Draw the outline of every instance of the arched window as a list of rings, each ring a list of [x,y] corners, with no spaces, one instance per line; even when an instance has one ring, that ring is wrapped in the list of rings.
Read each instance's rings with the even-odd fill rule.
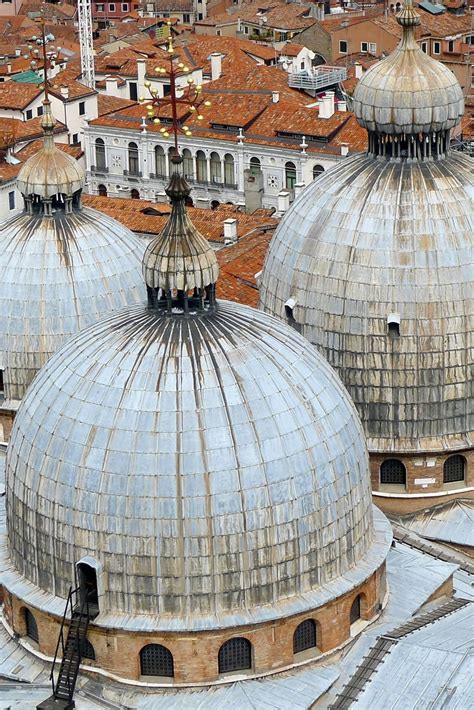
[[[106,159],[105,144],[103,138],[97,138],[95,141],[95,156],[96,168],[101,169],[106,169]]]
[[[313,176],[313,179],[317,178],[318,176],[324,172],[324,167],[320,165],[314,165],[313,168],[312,172]]]
[[[35,617],[29,609],[25,609],[26,634],[31,639],[38,643],[39,641],[39,636],[38,629]]]
[[[158,145],[154,147],[155,165],[155,173],[157,177],[166,177],[166,163],[165,154],[162,146]]]
[[[351,625],[360,619],[361,619],[361,595],[358,595],[354,600],[351,607],[350,612],[350,623]]]
[[[107,189],[105,185],[101,184],[98,187],[98,192],[99,196],[106,197],[107,197]]]
[[[235,184],[234,161],[234,157],[230,154],[224,154],[224,184],[227,186],[234,186]]]
[[[465,478],[466,459],[461,455],[454,455],[445,460],[443,471],[443,483],[459,482],[463,482]]]
[[[225,673],[234,671],[251,669],[252,665],[252,647],[250,642],[246,638],[238,637],[229,640],[222,645],[219,651],[218,658],[218,665],[219,673]]]
[[[138,190],[139,189],[133,189],[131,190],[130,195],[131,199],[140,199],[140,194]]]
[[[135,175],[139,174],[139,160],[138,147],[135,142],[130,142],[128,145],[128,169],[130,174]]]
[[[250,161],[250,167],[251,171],[255,172],[260,171],[261,167],[261,163],[259,159],[256,157],[251,157],[249,163]]]
[[[140,654],[140,659],[141,675],[155,676],[174,677],[174,670],[173,657],[170,651],[165,647],[159,644],[149,644],[141,649]]]
[[[400,461],[396,459],[388,459],[383,462],[380,468],[380,484],[389,484],[406,485],[406,470],[404,464]]]
[[[293,190],[296,182],[296,167],[294,163],[290,161],[285,163],[285,181],[286,189]]]
[[[205,154],[202,150],[198,150],[196,154],[196,172],[197,182],[202,183],[206,183],[208,178],[207,177],[207,160]]]
[[[293,638],[293,652],[298,653],[307,649],[312,648],[317,646],[316,623],[311,619],[307,619],[300,624],[296,629]]]
[[[221,171],[221,165],[220,156],[215,152],[210,153],[210,168],[211,182],[215,184],[222,184]]]
[[[176,164],[171,161],[172,157],[176,154],[176,150],[174,146],[171,146],[168,151],[168,159],[169,173],[170,175],[174,172],[176,171]]]
[[[183,169],[184,175],[187,180],[194,180],[194,171],[193,158],[191,153],[189,149],[185,149],[182,151],[183,163]]]

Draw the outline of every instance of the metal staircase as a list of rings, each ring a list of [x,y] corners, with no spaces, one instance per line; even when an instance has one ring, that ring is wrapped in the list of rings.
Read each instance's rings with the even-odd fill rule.
[[[50,677],[52,684],[52,695],[37,706],[37,710],[68,710],[75,707],[73,697],[80,664],[82,659],[84,643],[87,638],[87,633],[90,620],[94,618],[98,612],[96,605],[90,605],[87,594],[81,594],[80,587],[74,589],[70,587],[67,602],[64,613]],[[55,670],[59,655],[61,657],[58,674],[55,678]],[[70,622],[66,621],[70,616]]]

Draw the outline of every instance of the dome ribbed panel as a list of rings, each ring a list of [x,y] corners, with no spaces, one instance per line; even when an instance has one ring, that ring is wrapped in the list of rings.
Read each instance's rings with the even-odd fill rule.
[[[202,289],[216,282],[218,277],[219,269],[215,253],[204,236],[198,232],[187,215],[183,202],[175,207],[164,229],[147,247],[143,262],[143,273],[147,286],[167,290],[173,289],[189,291],[195,288]]]
[[[28,159],[18,174],[17,183],[18,190],[24,195],[34,194],[46,198],[50,198],[58,194],[72,195],[83,188],[85,183],[85,173],[83,168],[76,159],[62,151],[54,145],[49,148],[44,148]]]
[[[371,67],[359,81],[354,92],[353,105],[355,114],[361,126],[372,132],[388,134],[428,134],[450,129],[459,123],[464,111],[463,93],[455,76],[446,66],[428,56],[415,44],[411,47],[404,47],[402,43],[389,57]]]
[[[89,554],[104,567],[101,612],[123,612],[169,618],[186,627],[195,616],[241,610],[248,624],[262,605],[271,614],[276,602],[313,590],[353,569],[370,551],[374,537],[367,455],[363,432],[352,403],[336,374],[306,340],[269,315],[235,304],[220,302],[217,312],[194,318],[168,317],[138,306],[114,315],[77,335],[49,361],[31,386],[16,417],[8,452],[7,471],[8,527],[12,560],[17,570],[42,589],[64,597],[74,577],[74,563]]]
[[[285,214],[270,244],[260,283],[261,308],[285,319],[285,303],[290,297],[297,301],[293,314],[303,333],[336,368],[356,404],[368,438],[369,451],[429,451],[462,448],[472,444],[473,416],[473,241],[474,229],[472,167],[470,159],[457,153],[443,160],[422,162],[376,160],[365,155],[346,160],[310,185]],[[392,313],[400,315],[400,337],[392,339],[388,334],[387,318]]]
[[[4,379],[7,399],[19,400],[36,373],[56,350],[70,337],[110,312],[145,300],[145,290],[141,273],[142,244],[134,235],[118,223],[94,210],[84,209],[69,215],[59,212],[52,217],[22,214],[9,219],[0,229],[0,363],[4,370]]]

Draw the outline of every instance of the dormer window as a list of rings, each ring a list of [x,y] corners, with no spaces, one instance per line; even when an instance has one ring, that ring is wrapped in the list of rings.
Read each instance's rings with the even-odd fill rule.
[[[394,339],[400,337],[400,317],[398,313],[391,313],[387,318],[387,327],[389,336]]]

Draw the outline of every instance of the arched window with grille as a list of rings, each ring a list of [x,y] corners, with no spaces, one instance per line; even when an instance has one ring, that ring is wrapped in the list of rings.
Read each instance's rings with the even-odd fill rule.
[[[317,646],[317,637],[316,624],[313,619],[306,619],[295,630],[293,638],[293,651],[295,654]]]
[[[35,617],[29,609],[25,609],[26,634],[29,638],[38,643],[39,641],[39,636],[37,624]]]
[[[202,183],[206,183],[208,178],[207,177],[208,173],[207,172],[207,161],[205,153],[200,149],[196,154],[196,174],[197,182]]]
[[[312,170],[313,178],[314,179],[316,178],[324,172],[324,167],[318,164],[316,165],[314,165]]]
[[[194,180],[194,171],[193,158],[190,149],[183,149],[182,153],[183,163],[183,172],[186,179],[191,181]]]
[[[139,174],[139,158],[138,147],[135,142],[130,142],[128,145],[128,169],[130,174],[135,175]]]
[[[222,182],[221,173],[221,165],[220,156],[215,152],[210,153],[210,168],[211,182],[215,184],[219,184]]]
[[[227,186],[235,186],[235,180],[234,159],[231,154],[224,154],[224,184]]]
[[[101,169],[106,169],[106,159],[105,144],[103,138],[97,138],[95,141],[95,156],[96,168]]]
[[[174,677],[174,666],[172,653],[165,647],[159,644],[149,644],[142,648],[140,652],[140,661],[141,675],[169,677]]]
[[[225,673],[251,669],[252,667],[252,644],[245,638],[241,637],[237,637],[229,640],[222,645],[219,651],[218,658],[218,665],[219,673]]]
[[[155,173],[157,177],[166,177],[166,163],[165,154],[162,146],[156,145],[154,149],[155,163]]]
[[[462,482],[465,480],[466,459],[461,455],[454,455],[447,458],[443,467],[443,483]]]
[[[285,181],[286,189],[293,190],[296,183],[296,167],[294,163],[290,161],[285,163]]]
[[[98,192],[99,196],[106,197],[107,197],[107,189],[105,185],[101,184],[98,187]]]
[[[354,600],[351,606],[350,613],[350,623],[351,625],[360,619],[361,619],[361,595],[358,595]]]
[[[388,459],[383,462],[380,468],[380,484],[406,485],[406,470],[404,464],[397,459]]]

